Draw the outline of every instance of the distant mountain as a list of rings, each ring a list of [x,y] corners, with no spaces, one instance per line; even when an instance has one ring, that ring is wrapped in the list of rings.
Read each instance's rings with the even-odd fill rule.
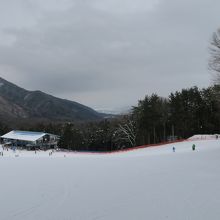
[[[112,109],[96,109],[96,111],[97,111],[104,114],[109,114],[113,116],[116,115],[126,115],[130,113],[132,108],[132,106],[124,106],[124,107]]]
[[[65,99],[57,98],[53,96],[40,91],[29,91],[19,87],[11,83],[0,77],[0,120],[6,122],[16,122],[23,121],[23,122],[32,120],[35,121],[51,121],[55,122],[70,121],[81,121],[96,120],[101,119],[105,116],[88,107],[73,101],[70,101]]]

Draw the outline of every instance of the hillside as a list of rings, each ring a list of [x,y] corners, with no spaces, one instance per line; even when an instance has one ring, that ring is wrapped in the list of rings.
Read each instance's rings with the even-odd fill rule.
[[[57,98],[53,96],[40,91],[29,91],[19,87],[7,81],[0,77],[0,119],[5,122],[26,121],[34,120],[32,121],[51,121],[55,122],[60,121],[80,121],[93,120],[102,119],[103,115],[88,107],[73,101]]]
[[[220,152],[220,140],[204,140],[200,141],[188,141],[127,152],[108,154],[94,154],[67,152],[54,152],[52,156],[48,155],[48,151],[38,151],[35,155],[34,151],[4,151],[4,156],[0,158],[1,184],[2,189],[0,200],[0,207],[1,219],[30,220],[53,220],[69,219],[98,220],[189,220],[219,220],[220,212],[219,208],[220,204],[220,162],[219,158]],[[192,152],[192,144],[196,144],[196,150]],[[171,151],[174,145],[177,152]]]

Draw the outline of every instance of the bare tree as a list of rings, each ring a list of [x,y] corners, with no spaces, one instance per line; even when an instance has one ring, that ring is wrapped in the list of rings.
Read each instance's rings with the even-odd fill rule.
[[[210,48],[210,52],[211,56],[209,61],[209,65],[210,69],[214,71],[216,73],[215,78],[214,80],[216,84],[220,84],[220,29],[218,29],[215,33],[214,31],[212,38]]]
[[[119,126],[117,130],[116,130],[114,135],[115,137],[116,142],[121,143],[129,143],[129,145],[133,147],[136,146],[136,127],[134,121],[130,120],[132,119],[127,119],[123,124],[119,124]]]

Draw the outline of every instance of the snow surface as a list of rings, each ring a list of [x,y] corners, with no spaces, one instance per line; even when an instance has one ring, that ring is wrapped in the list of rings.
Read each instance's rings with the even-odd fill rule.
[[[220,137],[220,135],[218,134],[212,134],[214,135],[206,134],[202,134],[198,135],[195,135],[187,139],[190,140],[210,140],[219,139]]]
[[[50,156],[48,151],[44,152],[20,151],[4,151],[4,156],[0,158],[1,183],[0,200],[0,220],[148,220],[220,220],[220,140],[201,140],[199,141],[189,141],[126,152],[110,154],[90,154],[57,152]],[[192,144],[196,144],[196,150],[192,152]],[[174,145],[177,152],[171,152]]]

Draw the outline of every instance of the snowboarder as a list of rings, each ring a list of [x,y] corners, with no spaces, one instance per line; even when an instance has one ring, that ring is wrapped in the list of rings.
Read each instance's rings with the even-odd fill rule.
[[[173,152],[175,152],[175,147],[171,148],[173,149]]]
[[[195,144],[192,145],[192,150],[195,151]]]

